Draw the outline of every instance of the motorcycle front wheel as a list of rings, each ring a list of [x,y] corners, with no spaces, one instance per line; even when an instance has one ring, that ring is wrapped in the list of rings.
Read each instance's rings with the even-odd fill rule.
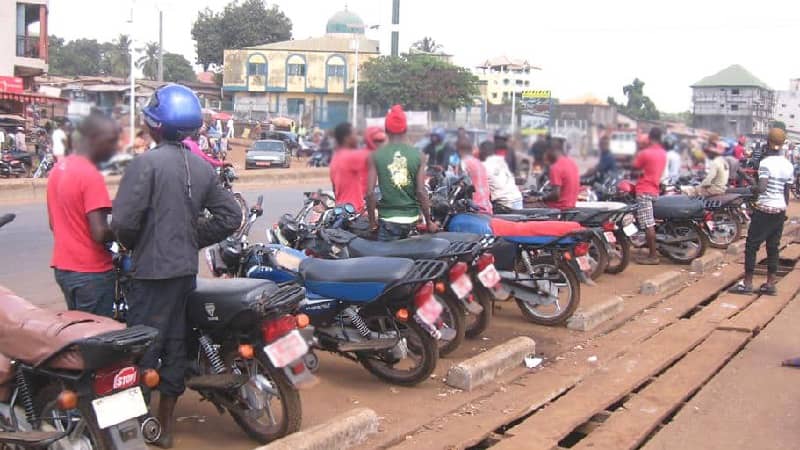
[[[536,257],[531,261],[532,273],[528,272],[526,265],[521,261],[517,264],[516,273],[516,278],[510,286],[519,308],[526,319],[533,323],[541,325],[552,326],[563,324],[573,315],[580,302],[580,282],[574,270],[562,261],[555,261],[551,256]]]
[[[382,380],[395,384],[405,386],[414,386],[428,379],[435,369],[438,362],[438,348],[437,343],[432,336],[411,318],[406,323],[400,323],[389,317],[372,317],[365,318],[370,329],[382,335],[389,333],[395,334],[394,325],[396,325],[402,339],[398,345],[404,345],[406,352],[405,358],[398,359],[392,350],[372,352],[360,352],[357,356],[362,365],[371,373]]]
[[[728,246],[740,238],[741,234],[741,225],[735,216],[728,211],[718,211],[713,213],[713,229],[708,232],[709,243],[712,248],[719,249],[727,249]]]

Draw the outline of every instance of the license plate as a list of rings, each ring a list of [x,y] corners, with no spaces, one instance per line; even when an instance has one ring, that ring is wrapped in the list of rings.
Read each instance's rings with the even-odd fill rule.
[[[147,414],[148,410],[143,398],[142,392],[140,387],[136,387],[108,396],[99,398],[92,401],[92,405],[96,416],[99,428],[104,429],[119,424],[127,420],[142,416]]]
[[[587,272],[591,270],[591,267],[588,256],[581,256],[577,258],[577,259],[579,266],[579,267],[583,272]]]
[[[467,296],[472,290],[473,286],[470,278],[468,274],[464,274],[455,281],[451,283],[451,288],[457,297],[461,299]]]
[[[284,336],[273,343],[265,346],[264,351],[274,366],[278,368],[283,368],[302,357],[310,350],[307,343],[298,330],[295,330]]]
[[[431,326],[435,325],[441,314],[443,310],[443,306],[433,297],[430,297],[430,299],[424,303],[421,307],[417,308],[416,314],[422,321]]]
[[[707,221],[706,224],[709,230],[713,232],[715,229],[716,228],[715,223],[714,221]]]
[[[256,166],[261,167],[269,167],[271,164],[271,162],[256,162]]]
[[[501,280],[500,276],[494,265],[495,264],[491,264],[485,268],[478,274],[478,278],[485,287],[490,289],[497,285]]]
[[[634,224],[629,224],[623,228],[623,230],[626,236],[630,236],[629,237],[634,235],[639,231],[636,225]]]
[[[615,244],[617,241],[615,235],[613,232],[604,232],[605,239],[606,239],[608,243]]]

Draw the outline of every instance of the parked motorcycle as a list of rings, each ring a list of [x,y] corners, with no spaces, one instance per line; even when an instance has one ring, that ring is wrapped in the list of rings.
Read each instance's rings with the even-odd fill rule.
[[[331,151],[317,149],[317,150],[313,152],[307,163],[307,167],[327,167],[330,165],[331,157]]]
[[[42,159],[36,170],[33,175],[33,178],[46,178],[49,174],[55,164],[55,158],[51,153],[47,153]]]
[[[742,195],[736,194],[723,194],[723,195],[708,197],[703,199],[705,208],[707,212],[705,219],[705,230],[708,234],[709,244],[712,248],[721,249],[725,249],[731,244],[741,238],[743,231],[743,222],[740,216],[745,199]]]
[[[4,151],[0,157],[0,177],[4,177],[6,178],[13,177],[17,178],[24,177],[30,177],[32,168],[31,157],[29,153],[17,151]]]

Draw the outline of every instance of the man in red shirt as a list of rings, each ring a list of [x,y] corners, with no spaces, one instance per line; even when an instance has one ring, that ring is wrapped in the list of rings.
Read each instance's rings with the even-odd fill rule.
[[[737,160],[742,162],[745,158],[745,153],[746,137],[743,135],[739,137],[737,143],[733,150],[733,157]]]
[[[109,117],[95,113],[83,121],[80,131],[82,138],[75,152],[64,158],[60,158],[50,174],[47,187],[47,202],[50,227],[54,236],[54,248],[51,265],[54,269],[56,280],[64,294],[68,308],[110,317],[112,316],[115,291],[115,279],[111,256],[104,244],[115,239],[106,221],[112,205],[103,177],[95,166],[107,160],[116,152],[119,130],[117,123]]]
[[[666,165],[667,157],[666,152],[661,144],[662,132],[660,128],[652,128],[649,134],[649,145],[637,153],[633,166],[640,174],[636,187],[638,226],[644,227],[649,253],[648,257],[637,259],[637,263],[645,265],[658,265],[660,262],[657,251],[656,243],[655,220],[653,210],[653,201],[659,197],[661,179]]]
[[[564,154],[564,141],[561,139],[552,139],[544,155],[545,161],[549,166],[549,179],[552,190],[546,195],[539,200],[547,207],[562,210],[575,208],[578,196],[580,185],[580,176],[578,167],[574,160]]]
[[[365,208],[365,201],[367,186],[367,177],[369,153],[366,149],[357,149],[358,139],[353,126],[349,123],[342,123],[335,128],[334,135],[337,143],[337,147],[330,163],[330,174],[337,205],[343,205],[349,203],[353,205],[357,211],[362,212]]]

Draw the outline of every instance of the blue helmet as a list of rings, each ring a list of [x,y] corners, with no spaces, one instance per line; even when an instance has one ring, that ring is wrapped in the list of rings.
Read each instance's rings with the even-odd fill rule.
[[[176,84],[168,84],[156,90],[148,103],[143,109],[144,118],[149,127],[159,131],[163,139],[171,141],[181,140],[185,136],[191,134],[203,126],[202,109],[198,97],[187,87]]]
[[[445,129],[441,127],[437,127],[432,130],[431,135],[434,136],[438,137],[441,142],[444,142],[446,138],[446,134],[447,134]]]

